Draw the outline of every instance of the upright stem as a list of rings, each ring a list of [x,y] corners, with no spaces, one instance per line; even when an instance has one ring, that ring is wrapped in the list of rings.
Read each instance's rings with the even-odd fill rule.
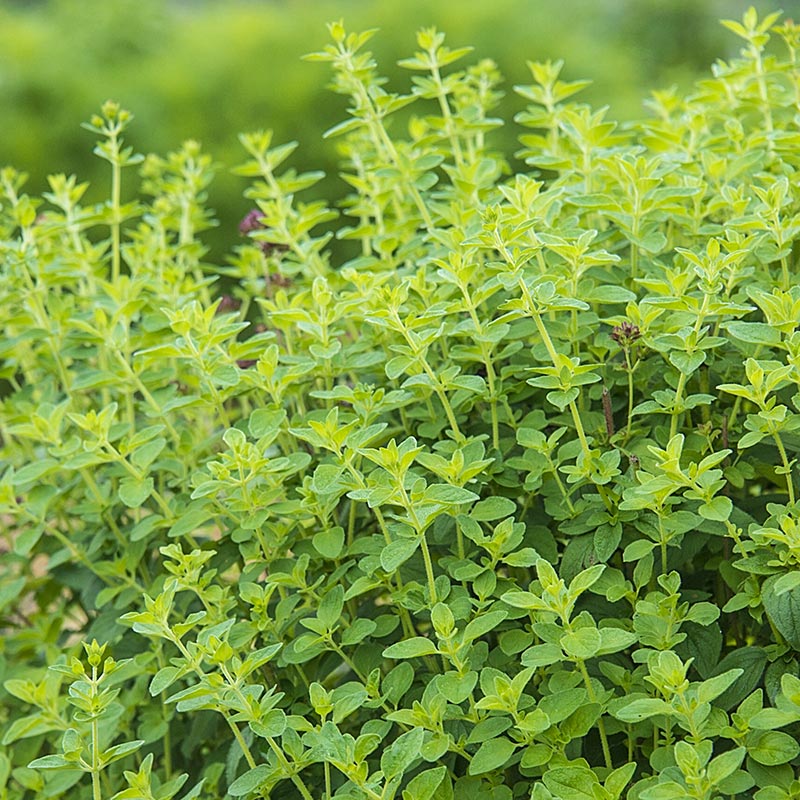
[[[405,507],[412,525],[420,540],[420,547],[422,552],[426,573],[430,598],[431,607],[436,604],[437,600],[435,580],[430,552],[426,539],[424,530],[417,516],[413,506],[402,482],[402,477],[398,482]]]
[[[711,295],[704,293],[702,305],[697,315],[693,329],[695,336],[699,333],[707,313]],[[685,373],[681,371],[675,394],[675,406],[678,406],[682,400],[687,378]],[[673,410],[670,427],[670,439],[676,436],[680,412]]]
[[[152,395],[146,387],[137,373],[133,369],[126,358],[120,350],[112,345],[112,351],[117,357],[118,361],[126,372],[136,384],[138,389],[147,403],[159,416],[176,445],[180,445],[180,436]]]
[[[767,145],[770,152],[774,151],[774,143],[773,139],[774,127],[766,80],[762,55],[760,50],[754,44],[752,48],[754,56],[759,94],[767,137],[768,140]]]
[[[431,556],[424,533],[420,533],[420,545],[423,556],[430,596],[431,607],[438,602],[437,597]]]
[[[436,374],[428,363],[424,353],[417,345],[406,326],[400,318],[396,308],[393,313],[394,323],[405,339],[417,358],[424,371],[430,380],[434,391],[440,400],[454,435],[458,441],[464,441],[465,438],[459,427],[455,414],[445,391]]]
[[[434,63],[431,69],[432,76],[437,88],[437,97],[445,124],[445,128],[449,137],[456,165],[463,165],[463,157],[461,148],[455,128],[445,89],[438,66]],[[432,61],[436,58],[432,53]]]
[[[483,326],[478,318],[475,305],[466,282],[461,281],[459,286],[466,303],[468,312],[479,337],[479,343],[484,364],[486,368],[486,374],[489,391],[493,448],[498,451],[500,447],[499,436],[499,423],[497,409],[497,398],[496,375],[491,356],[492,347],[485,343]]]
[[[627,380],[627,419],[624,440],[623,438],[622,447],[626,444],[631,434],[632,419],[633,413],[633,371],[630,359],[629,351],[625,347],[624,354],[626,364]]]
[[[784,445],[778,433],[773,433],[773,437],[779,451],[783,466],[786,472],[786,480],[789,503],[794,506],[795,500],[795,495],[793,481],[791,474],[791,468]]]
[[[410,613],[403,605],[398,606],[402,625],[407,637],[411,638],[417,635]],[[387,545],[391,543],[392,539],[384,517],[379,507],[376,506],[373,510],[380,529]],[[345,460],[345,464],[348,471],[360,488],[366,488],[366,483],[360,472],[358,472],[349,460]],[[403,591],[404,585],[398,569],[394,576],[394,580],[397,586],[399,593]]]
[[[256,764],[251,752],[240,731],[237,724],[226,714],[225,718],[247,762],[250,769],[256,768]]]
[[[598,718],[598,729],[606,767],[613,770],[613,764],[604,723],[601,709],[601,714]],[[582,676],[591,703],[598,703],[597,698],[592,685],[590,677],[586,668],[585,663],[582,659],[578,659],[576,663]]]
[[[660,550],[661,556],[661,570],[663,575],[667,575],[668,554],[667,545],[667,541],[665,537],[663,526],[663,518],[661,514],[658,515],[659,527]]]
[[[685,387],[686,381],[686,374],[681,371],[675,393],[675,407],[681,401]],[[679,412],[674,408],[671,418],[669,439],[672,439],[677,434],[678,422],[681,412]]]
[[[120,228],[121,206],[121,167],[119,161],[119,149],[116,135],[110,140],[116,157],[112,162],[112,220],[111,225],[112,247],[112,283],[116,285],[120,272]]]
[[[93,800],[102,800],[101,783],[101,769],[99,759],[99,729],[97,715],[92,717],[91,728],[92,764],[91,763],[92,777]],[[97,667],[92,665],[92,675],[91,692],[94,697],[97,693]]]
[[[325,792],[325,796],[326,800],[331,800],[332,794],[330,763],[326,761],[324,764]]]

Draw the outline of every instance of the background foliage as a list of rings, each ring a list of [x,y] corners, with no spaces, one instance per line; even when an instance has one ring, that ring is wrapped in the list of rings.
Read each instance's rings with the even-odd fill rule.
[[[92,158],[76,119],[85,119],[109,97],[136,111],[137,124],[129,137],[140,152],[167,152],[189,138],[199,140],[221,168],[212,188],[210,202],[221,222],[222,231],[208,238],[218,256],[225,250],[231,232],[247,209],[230,169],[239,159],[236,131],[270,127],[279,141],[304,141],[303,166],[337,174],[335,142],[323,142],[318,134],[338,120],[339,106],[315,70],[299,59],[324,41],[324,23],[342,17],[352,29],[381,28],[374,50],[392,84],[401,80],[396,61],[406,55],[420,26],[435,25],[447,31],[452,46],[470,43],[478,56],[494,59],[505,79],[499,113],[510,116],[514,107],[511,86],[528,81],[527,60],[565,59],[565,79],[593,78],[585,99],[597,106],[608,104],[615,119],[638,118],[649,91],[676,83],[684,89],[717,58],[735,52],[716,20],[723,16],[740,16],[747,4],[744,0],[619,0],[604,4],[589,0],[435,0],[373,0],[291,0],[284,2],[129,0],[27,0],[0,4],[0,117],[0,164],[11,164],[31,175],[30,190],[42,191],[53,166],[91,181],[90,199],[102,198],[101,166]],[[328,198],[342,194],[342,183],[332,178],[320,188]],[[516,147],[512,130],[500,132],[503,149],[510,154]],[[783,3],[786,14],[800,13],[799,0]]]

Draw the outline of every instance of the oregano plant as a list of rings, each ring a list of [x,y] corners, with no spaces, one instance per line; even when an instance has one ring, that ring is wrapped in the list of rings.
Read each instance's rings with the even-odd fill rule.
[[[800,512],[797,477],[800,428],[800,151],[800,26],[753,10],[725,25],[742,45],[738,58],[720,62],[688,93],[654,91],[644,120],[622,127],[578,99],[587,82],[562,79],[562,62],[531,62],[531,85],[517,86],[521,151],[496,151],[501,75],[432,29],[420,30],[404,88],[388,87],[366,47],[371,35],[330,25],[331,43],[307,58],[330,69],[347,117],[324,135],[338,139],[346,198],[330,205],[307,192],[323,177],[266,130],[241,135],[246,161],[236,169],[253,209],[232,236],[225,264],[207,263],[203,232],[216,223],[207,199],[216,163],[192,140],[165,157],[135,153],[131,113],[110,101],[88,125],[109,168],[109,200],[85,206],[86,183],[54,173],[42,198],[24,193],[25,176],[9,166],[0,172],[1,305],[0,652],[0,799],[135,800],[258,798],[321,800],[789,800],[800,797]],[[141,191],[129,201],[132,169],[140,171]]]

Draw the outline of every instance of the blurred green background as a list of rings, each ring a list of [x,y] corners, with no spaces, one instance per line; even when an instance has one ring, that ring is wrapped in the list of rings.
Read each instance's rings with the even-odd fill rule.
[[[116,99],[137,116],[127,139],[140,152],[166,153],[188,138],[197,138],[221,166],[209,196],[221,224],[210,238],[215,251],[235,242],[236,225],[249,206],[241,197],[243,182],[228,171],[243,159],[236,135],[241,131],[273,127],[277,142],[295,139],[302,145],[293,159],[298,167],[322,169],[335,177],[335,143],[322,141],[321,132],[345,117],[345,99],[328,91],[326,66],[302,61],[301,56],[328,43],[325,22],[342,17],[349,30],[381,28],[369,45],[394,91],[407,91],[410,75],[394,65],[415,50],[415,30],[432,24],[447,33],[450,46],[474,45],[474,58],[494,58],[505,77],[505,99],[499,112],[508,122],[499,145],[511,155],[518,131],[511,119],[525,104],[512,90],[514,84],[531,82],[525,61],[564,58],[566,79],[591,78],[594,84],[580,96],[594,105],[610,105],[611,116],[623,120],[640,116],[649,90],[675,84],[685,89],[719,57],[728,58],[738,52],[737,39],[718,24],[719,17],[739,18],[749,3],[742,0],[377,0],[0,0],[0,165],[11,164],[30,174],[29,191],[41,192],[50,172],[74,173],[93,184],[90,200],[105,197],[108,166],[91,155],[93,137],[79,126],[107,99]],[[786,17],[800,13],[800,0],[783,0]],[[333,177],[325,188],[331,195],[345,190]],[[761,13],[777,9],[770,3],[755,3]]]

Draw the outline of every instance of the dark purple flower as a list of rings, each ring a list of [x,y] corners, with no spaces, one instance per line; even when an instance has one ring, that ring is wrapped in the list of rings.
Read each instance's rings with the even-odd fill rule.
[[[620,325],[615,326],[612,330],[611,337],[615,342],[624,348],[626,348],[635,341],[640,338],[641,334],[639,327],[627,321],[623,321]]]
[[[241,305],[241,301],[238,300],[229,295],[223,295],[221,298],[217,308],[217,313],[221,314],[235,311],[239,309]]]
[[[266,228],[262,221],[262,215],[259,209],[253,209],[243,218],[239,225],[239,231],[241,235],[247,235],[253,231]]]
[[[263,223],[263,217],[261,211],[257,209],[253,209],[243,218],[239,225],[239,231],[241,235],[247,236],[256,231],[267,230],[268,226]],[[289,249],[286,245],[261,239],[258,239],[256,243],[265,256],[271,256]]]

